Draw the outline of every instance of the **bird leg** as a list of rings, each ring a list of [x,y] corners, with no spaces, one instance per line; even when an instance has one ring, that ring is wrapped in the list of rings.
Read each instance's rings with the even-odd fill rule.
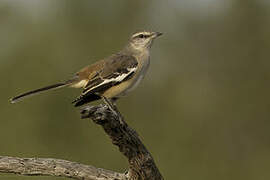
[[[115,104],[115,100],[114,102],[112,98],[112,100],[107,98],[103,96],[101,96],[103,101],[104,101],[104,102],[108,107],[115,115],[120,117],[120,122],[123,123],[123,118],[121,114],[117,108]]]
[[[118,114],[115,110],[115,106],[114,105],[111,101],[111,100],[103,96],[101,96],[103,101],[104,101],[104,102],[112,112],[116,115],[118,115]]]

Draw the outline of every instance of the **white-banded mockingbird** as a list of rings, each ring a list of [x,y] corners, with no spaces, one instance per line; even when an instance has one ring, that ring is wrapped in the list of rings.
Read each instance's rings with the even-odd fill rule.
[[[144,77],[149,66],[150,58],[149,52],[155,38],[163,34],[159,32],[143,31],[132,34],[130,38],[127,45],[119,52],[97,62],[84,68],[80,71],[76,73],[74,77],[66,81],[55,84],[34,90],[24,93],[15,97],[11,99],[11,102],[14,103],[26,97],[37,94],[44,91],[60,88],[68,86],[76,88],[83,88],[82,94],[76,99],[72,102],[76,105],[74,106],[79,106],[101,98],[105,98],[105,100],[115,101],[118,98],[125,95],[136,87],[143,78]]]

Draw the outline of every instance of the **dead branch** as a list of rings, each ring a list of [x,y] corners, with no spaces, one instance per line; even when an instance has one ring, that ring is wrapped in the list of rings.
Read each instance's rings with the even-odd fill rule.
[[[71,178],[81,180],[120,180],[125,179],[125,175],[123,174],[91,166],[69,161],[56,159],[44,158],[20,158],[14,157],[0,156],[0,172],[5,173],[10,173],[23,175],[34,176],[54,176]]]
[[[120,113],[115,106],[114,111],[113,111],[105,105],[100,105],[96,106],[87,106],[82,109],[81,114],[83,119],[88,118],[92,119],[93,122],[101,126],[111,139],[113,144],[119,147],[119,151],[128,159],[129,165],[129,169],[127,173],[119,173],[74,162],[64,160],[44,158],[23,158],[0,156],[0,172],[5,173],[10,173],[33,176],[43,175],[50,176],[57,176],[83,180],[163,180],[163,178],[155,164],[155,163],[151,155],[141,141],[136,131],[129,127]]]
[[[129,166],[128,177],[131,180],[139,179],[152,180],[162,180],[163,178],[155,164],[154,160],[144,145],[141,141],[136,131],[129,127],[115,105],[114,109],[116,110],[117,114],[113,113],[104,105],[100,105],[98,106],[93,106],[85,107],[82,111],[82,118],[90,118],[97,124],[102,126],[105,131],[111,139],[113,144],[119,147],[120,152],[124,154],[127,158],[129,162]]]

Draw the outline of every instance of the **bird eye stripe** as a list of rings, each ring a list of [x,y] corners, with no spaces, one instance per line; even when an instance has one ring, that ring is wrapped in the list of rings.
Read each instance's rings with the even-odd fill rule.
[[[150,37],[150,35],[142,34],[137,34],[139,35],[135,36],[135,38],[146,38]]]

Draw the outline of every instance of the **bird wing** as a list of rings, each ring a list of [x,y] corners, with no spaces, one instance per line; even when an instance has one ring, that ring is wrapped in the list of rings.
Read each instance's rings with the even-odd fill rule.
[[[100,93],[105,91],[111,87],[124,81],[132,77],[137,68],[138,63],[135,57],[130,55],[127,55],[117,54],[108,58],[104,63],[103,68],[98,71],[90,78],[88,82],[84,88],[83,94],[86,94],[90,92],[93,93]]]
[[[100,98],[99,94],[101,94],[108,89],[115,85],[127,80],[133,76],[137,68],[138,64],[137,60],[134,56],[118,54],[116,54],[106,59],[89,66],[77,73],[80,79],[87,79],[87,83],[84,87],[83,93],[76,99],[72,102],[76,104],[74,106],[79,106],[86,103]]]

